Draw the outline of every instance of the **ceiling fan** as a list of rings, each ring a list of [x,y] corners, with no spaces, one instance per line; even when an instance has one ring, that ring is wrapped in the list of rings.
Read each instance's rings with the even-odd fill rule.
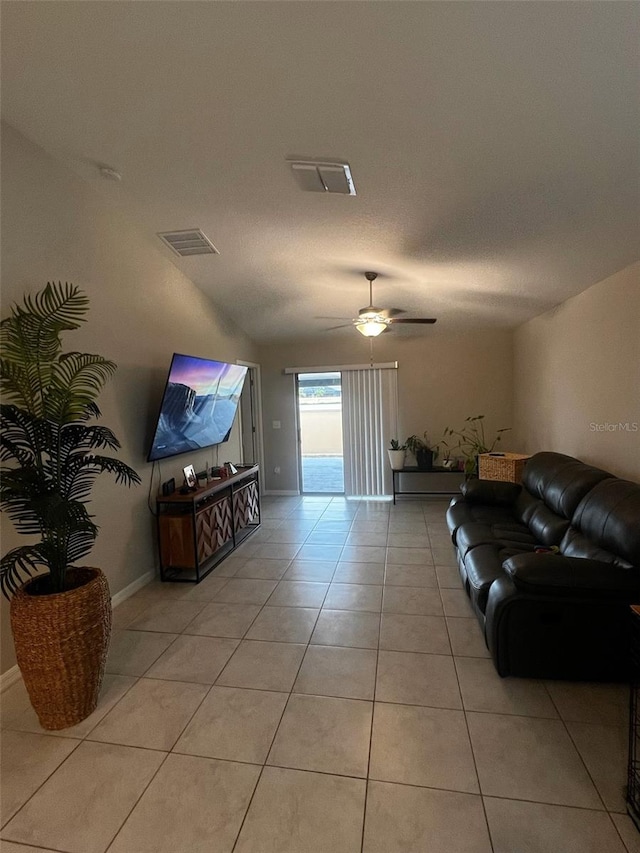
[[[401,318],[390,316],[394,312],[390,309],[380,309],[373,304],[372,285],[378,276],[376,272],[368,271],[363,274],[369,283],[369,305],[359,310],[358,318],[353,318],[350,324],[333,327],[335,329],[353,325],[364,337],[375,337],[388,329],[393,324],[436,324],[436,318]]]

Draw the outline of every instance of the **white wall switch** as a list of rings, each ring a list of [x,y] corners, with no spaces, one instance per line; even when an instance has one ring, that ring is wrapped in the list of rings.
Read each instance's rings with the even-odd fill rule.
[[[277,420],[273,420],[272,423],[272,428],[275,429],[280,429],[281,427],[281,421]]]

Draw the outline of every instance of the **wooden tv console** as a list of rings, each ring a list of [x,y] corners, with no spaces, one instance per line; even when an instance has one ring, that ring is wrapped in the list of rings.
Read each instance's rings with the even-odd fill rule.
[[[240,467],[237,474],[213,480],[205,486],[184,494],[176,491],[169,495],[157,497],[157,525],[161,581],[168,581],[197,583],[205,577],[249,535],[260,526],[259,465]]]

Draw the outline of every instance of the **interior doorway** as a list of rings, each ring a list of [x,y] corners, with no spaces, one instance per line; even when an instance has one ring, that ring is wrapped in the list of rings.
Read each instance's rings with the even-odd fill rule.
[[[239,361],[237,363],[246,365],[248,370],[239,404],[239,420],[241,459],[242,464],[259,464],[262,472],[264,462],[263,445],[261,397],[261,381],[260,366],[254,363]]]
[[[344,494],[343,428],[342,423],[342,379],[340,372],[297,374],[298,444],[300,481],[300,491],[304,494]]]

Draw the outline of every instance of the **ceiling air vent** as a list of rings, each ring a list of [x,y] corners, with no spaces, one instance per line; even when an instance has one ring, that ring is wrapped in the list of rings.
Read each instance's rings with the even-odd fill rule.
[[[305,191],[334,193],[351,195],[356,196],[356,191],[349,164],[337,162],[303,161],[289,161],[295,178],[300,188]]]
[[[157,233],[161,240],[175,253],[180,256],[185,257],[196,255],[213,254],[219,254],[219,252],[209,239],[198,229],[189,229],[187,230]]]

